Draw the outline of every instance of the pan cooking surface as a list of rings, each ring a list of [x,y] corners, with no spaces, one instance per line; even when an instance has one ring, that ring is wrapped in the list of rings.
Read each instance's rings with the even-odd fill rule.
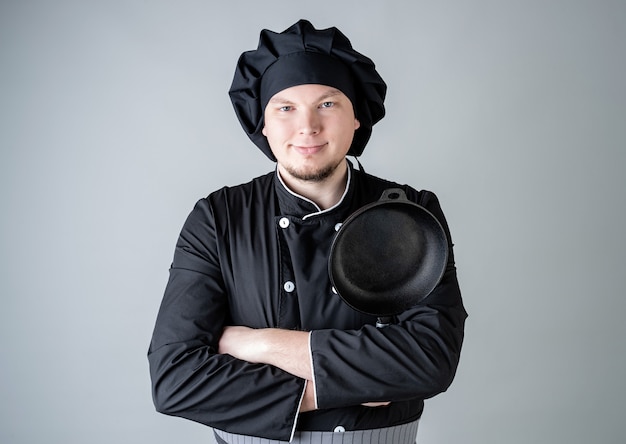
[[[407,201],[387,201],[362,211],[346,221],[339,232],[332,248],[329,265],[333,285],[344,301],[359,311],[376,315],[389,315],[396,314],[413,306],[430,293],[440,279],[447,260],[447,242],[440,224],[428,211]]]

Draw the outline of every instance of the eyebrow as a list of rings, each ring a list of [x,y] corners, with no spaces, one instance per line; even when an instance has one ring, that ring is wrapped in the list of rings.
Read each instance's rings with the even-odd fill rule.
[[[343,94],[339,89],[331,88],[320,96],[316,101],[318,102],[330,98]],[[286,104],[290,105],[295,103],[279,95],[276,95],[270,99],[268,103],[279,104]]]

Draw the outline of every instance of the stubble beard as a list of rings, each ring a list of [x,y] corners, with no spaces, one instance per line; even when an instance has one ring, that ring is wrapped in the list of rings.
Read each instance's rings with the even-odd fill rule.
[[[305,168],[298,169],[290,165],[285,166],[285,169],[289,175],[298,180],[305,182],[312,182],[319,183],[323,182],[331,176],[336,170],[343,160],[343,159],[335,164],[330,164],[319,168],[315,170],[309,170]]]

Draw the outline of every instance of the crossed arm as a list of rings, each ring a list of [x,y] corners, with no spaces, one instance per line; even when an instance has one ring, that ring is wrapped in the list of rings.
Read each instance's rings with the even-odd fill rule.
[[[219,342],[219,353],[228,354],[239,359],[254,363],[260,363],[272,365],[307,381],[306,387],[300,410],[302,412],[315,410],[315,401],[313,381],[313,374],[309,349],[309,332],[296,331],[273,328],[255,329],[239,326],[231,326],[225,328]]]
[[[225,328],[219,342],[219,353],[227,354],[252,363],[260,363],[272,365],[307,381],[306,387],[301,405],[300,412],[312,411],[316,409],[313,375],[309,344],[309,333],[302,331],[286,330],[274,328],[255,329],[239,326],[231,326]],[[374,407],[390,404],[387,402],[378,402],[374,403],[363,403],[364,406]]]

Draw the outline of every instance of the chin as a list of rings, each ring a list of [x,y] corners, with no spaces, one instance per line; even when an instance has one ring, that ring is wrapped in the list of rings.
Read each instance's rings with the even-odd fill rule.
[[[322,182],[332,175],[335,170],[336,170],[337,166],[328,165],[330,166],[315,168],[301,168],[285,167],[286,171],[293,177],[297,179],[302,181],[317,182]]]

